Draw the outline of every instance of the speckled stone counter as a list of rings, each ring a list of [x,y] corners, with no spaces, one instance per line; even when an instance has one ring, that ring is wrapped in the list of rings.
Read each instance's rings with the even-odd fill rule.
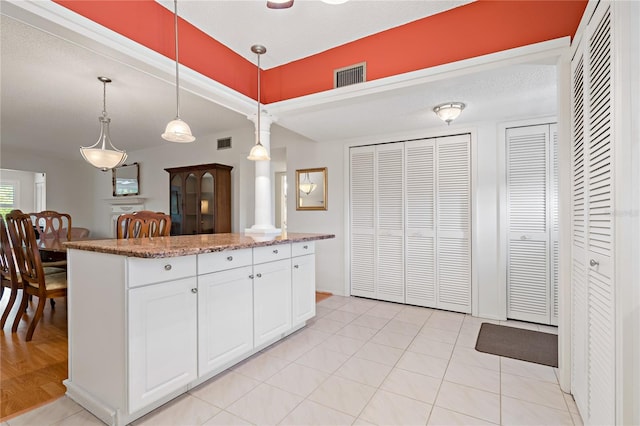
[[[67,248],[133,257],[148,258],[161,258],[172,257],[257,247],[336,238],[334,234],[292,233],[285,233],[276,237],[255,236],[233,233],[225,234],[205,234],[199,235],[130,239],[91,240],[63,243]]]

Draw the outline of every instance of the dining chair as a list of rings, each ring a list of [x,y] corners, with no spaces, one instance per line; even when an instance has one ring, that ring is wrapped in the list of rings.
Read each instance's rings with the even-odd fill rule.
[[[53,237],[64,238],[71,241],[71,234],[72,220],[70,215],[66,213],[62,213],[51,210],[45,210],[40,212],[30,214],[35,220],[34,224],[38,230],[41,238]]]
[[[0,216],[0,279],[1,283],[0,290],[0,297],[1,299],[6,287],[10,292],[10,296],[0,320],[0,329],[3,329],[9,315],[17,298],[18,290],[22,288],[22,284],[18,274],[12,248],[10,242],[7,226],[4,217]]]
[[[144,210],[128,214],[123,214],[118,217],[117,222],[117,238],[120,239],[150,237],[170,236],[171,220],[170,216],[164,213]]]
[[[67,280],[66,271],[54,273],[46,275],[41,259],[32,222],[29,214],[25,214],[18,210],[15,210],[6,215],[6,220],[15,258],[22,283],[23,291],[21,302],[12,330],[16,329],[27,307],[30,296],[38,297],[38,304],[27,331],[26,341],[31,341],[36,327],[42,316],[47,298],[66,297],[67,293]]]

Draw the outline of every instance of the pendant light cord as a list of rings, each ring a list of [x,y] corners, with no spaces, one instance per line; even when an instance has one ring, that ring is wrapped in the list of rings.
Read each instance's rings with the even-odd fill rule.
[[[257,128],[257,143],[261,144],[260,137],[261,127],[260,127],[261,105],[261,89],[260,66],[260,58],[261,54],[259,53],[258,52],[257,64],[258,72],[258,76],[257,83],[258,81],[257,94],[258,107]]]
[[[176,118],[180,118],[180,109],[179,86],[179,59],[178,36],[178,11],[177,0],[174,0],[174,8],[175,12],[174,16],[175,38],[175,48],[176,70],[176,92],[177,108]]]

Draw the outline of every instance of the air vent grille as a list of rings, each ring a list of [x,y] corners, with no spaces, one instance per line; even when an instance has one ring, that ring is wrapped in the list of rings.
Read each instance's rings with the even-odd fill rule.
[[[231,148],[231,144],[232,140],[231,137],[227,137],[227,138],[218,139],[217,142],[217,149],[219,150],[223,149],[227,149]]]
[[[361,63],[342,68],[334,70],[334,88],[342,87],[363,82],[366,81],[366,61]]]

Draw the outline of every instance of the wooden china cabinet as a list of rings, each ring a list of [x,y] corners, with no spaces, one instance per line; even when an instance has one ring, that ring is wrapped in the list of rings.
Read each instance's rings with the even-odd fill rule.
[[[231,174],[232,166],[214,163],[191,166],[168,168],[164,169],[170,174],[170,214],[172,222],[171,229],[171,235],[183,235],[221,233],[231,233]]]

